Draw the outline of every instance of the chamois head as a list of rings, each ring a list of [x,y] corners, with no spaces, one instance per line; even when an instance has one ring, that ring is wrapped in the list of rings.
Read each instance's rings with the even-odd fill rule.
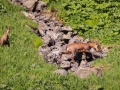
[[[99,45],[96,43],[89,43],[89,45],[97,51],[99,50]]]
[[[6,33],[9,33],[10,32],[10,28],[8,27],[6,27]]]

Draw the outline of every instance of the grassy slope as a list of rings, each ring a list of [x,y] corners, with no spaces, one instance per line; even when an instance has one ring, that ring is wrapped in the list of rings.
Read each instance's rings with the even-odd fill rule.
[[[30,32],[25,26],[26,24],[31,23],[32,25],[35,23],[33,23],[22,15],[20,13],[23,8],[19,8],[15,6],[10,4],[5,0],[0,0],[0,3],[5,7],[8,12],[6,14],[0,15],[0,37],[5,31],[5,26],[9,26],[11,27],[10,38],[11,44],[10,48],[6,47],[0,47],[0,90],[5,90],[9,89],[16,90],[62,90],[86,90],[90,89],[93,90],[97,90],[101,88],[104,88],[104,90],[119,90],[119,86],[120,82],[119,83],[120,77],[120,69],[119,71],[120,65],[119,67],[120,61],[119,63],[120,54],[119,49],[120,51],[120,46],[116,47],[115,49],[110,51],[109,56],[103,59],[97,60],[95,64],[102,64],[108,67],[104,68],[108,71],[104,73],[103,77],[97,77],[93,75],[92,75],[86,79],[81,79],[71,74],[67,76],[62,76],[53,74],[52,72],[58,68],[45,62],[44,62],[43,58],[37,55],[37,48],[34,48],[31,38],[36,38],[35,34]],[[114,67],[110,69],[109,70],[110,67]],[[106,65],[111,64],[108,66]]]

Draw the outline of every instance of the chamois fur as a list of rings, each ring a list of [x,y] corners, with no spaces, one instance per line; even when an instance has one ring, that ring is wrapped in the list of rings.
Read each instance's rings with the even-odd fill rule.
[[[61,60],[62,54],[72,54],[72,58],[71,62],[75,63],[73,62],[75,62],[74,57],[77,52],[83,52],[84,56],[85,54],[85,59],[86,61],[86,56],[85,52],[88,52],[91,53],[93,59],[95,59],[95,58],[92,53],[93,52],[90,52],[90,49],[93,48],[97,51],[98,51],[98,45],[94,43],[71,43],[73,44],[68,44],[67,46],[67,50],[65,52],[61,52],[60,58]]]
[[[7,45],[9,48],[10,44],[9,41],[9,36],[8,35],[10,31],[10,28],[8,26],[6,29],[6,33],[4,34],[3,35],[0,40],[0,45],[3,46]]]

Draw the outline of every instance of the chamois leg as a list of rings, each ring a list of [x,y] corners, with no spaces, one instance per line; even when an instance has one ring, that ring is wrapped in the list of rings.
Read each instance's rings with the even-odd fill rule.
[[[93,54],[93,53],[87,50],[85,52],[91,53],[93,59],[96,59]]]
[[[83,54],[85,58],[85,60],[84,58],[85,62],[87,62],[86,57],[86,53],[84,51]]]
[[[75,51],[72,51],[72,58],[71,62],[74,63],[75,63],[74,57],[75,53]]]

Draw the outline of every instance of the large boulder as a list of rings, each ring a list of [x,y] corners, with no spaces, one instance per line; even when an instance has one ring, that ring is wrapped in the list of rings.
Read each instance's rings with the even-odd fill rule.
[[[83,67],[79,66],[79,67],[75,72],[76,75],[81,78],[85,78],[93,74],[97,76],[102,76],[102,69],[99,67]]]
[[[23,2],[23,4],[29,11],[33,11],[33,10],[36,6],[38,2],[38,0],[25,0],[27,1]]]
[[[36,7],[36,11],[40,11],[44,10],[44,9],[47,5],[47,3],[46,2],[38,1],[38,3]]]

